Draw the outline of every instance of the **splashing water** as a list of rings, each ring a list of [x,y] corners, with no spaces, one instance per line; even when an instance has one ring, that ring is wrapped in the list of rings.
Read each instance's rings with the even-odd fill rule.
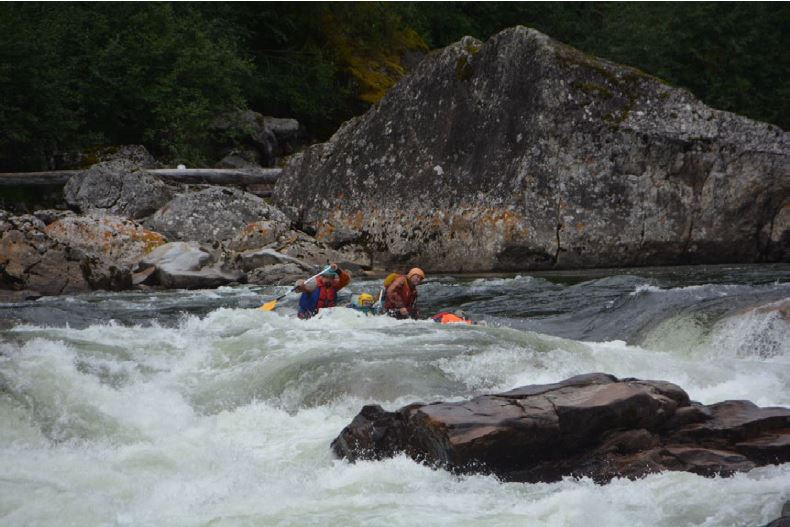
[[[0,525],[52,525],[217,526],[262,525],[508,525],[567,526],[594,523],[617,526],[706,526],[761,525],[779,516],[782,504],[790,498],[790,465],[770,466],[732,477],[708,479],[685,473],[663,473],[637,481],[617,480],[604,486],[573,478],[550,484],[503,483],[486,475],[460,477],[420,465],[405,457],[353,464],[333,458],[328,444],[365,404],[380,404],[390,410],[415,401],[457,400],[527,384],[555,382],[572,375],[595,371],[675,382],[704,404],[729,399],[749,399],[762,406],[790,406],[790,324],[786,315],[790,290],[790,266],[754,266],[739,268],[644,270],[624,272],[459,279],[448,277],[430,280],[420,288],[422,312],[461,308],[488,325],[444,326],[430,322],[366,317],[350,309],[335,308],[305,322],[293,317],[296,298],[287,298],[275,313],[251,309],[284,289],[243,287],[197,292],[98,294],[0,306]],[[350,293],[375,289],[376,282],[357,281]]]

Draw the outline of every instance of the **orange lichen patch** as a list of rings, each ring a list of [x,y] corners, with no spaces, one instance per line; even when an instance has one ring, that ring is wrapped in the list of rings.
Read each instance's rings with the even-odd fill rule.
[[[165,237],[159,233],[152,231],[147,230],[143,230],[139,235],[140,236],[136,239],[144,243],[143,250],[144,254],[147,254],[156,248],[167,243],[167,241]]]
[[[242,235],[246,236],[251,235],[257,232],[262,232],[258,229],[260,229],[260,225],[257,221],[253,223],[247,224],[246,226],[242,228]]]
[[[248,224],[242,228],[239,237],[245,239],[261,236],[265,238],[271,236],[274,231],[271,222],[265,221],[261,221]]]
[[[362,228],[365,222],[365,215],[362,211],[358,211],[350,218],[349,223],[350,227],[356,230]]]
[[[107,218],[102,218],[96,221],[86,219],[65,221],[61,220],[54,222],[45,228],[45,233],[54,239],[70,245],[97,252],[110,256],[116,253],[130,251],[130,246],[141,245],[139,249],[145,254],[157,247],[167,242],[164,236],[156,232],[148,230],[130,221]]]
[[[331,236],[331,234],[335,231],[335,227],[331,224],[326,222],[321,226],[316,233],[315,238],[320,241],[326,239]]]

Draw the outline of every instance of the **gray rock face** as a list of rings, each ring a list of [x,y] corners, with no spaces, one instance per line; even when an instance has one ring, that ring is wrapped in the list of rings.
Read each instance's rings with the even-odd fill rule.
[[[290,285],[294,284],[296,280],[305,278],[307,273],[301,264],[290,262],[286,262],[263,267],[259,267],[254,269],[248,273],[248,282],[261,285]]]
[[[121,159],[97,164],[85,171],[72,177],[64,188],[64,197],[69,206],[81,212],[103,211],[109,214],[125,216],[136,220],[152,214],[172,198],[173,190],[155,176],[145,172],[139,165],[127,160]]]
[[[291,221],[278,209],[269,205],[261,197],[232,188],[210,187],[198,192],[186,193],[177,196],[145,221],[146,226],[167,236],[169,240],[195,241],[207,243],[231,241],[249,224],[265,220],[289,226]]]
[[[378,263],[389,265],[411,262],[433,271],[477,271],[596,266],[789,260],[788,208],[790,201],[790,152],[787,134],[779,128],[707,107],[688,93],[632,68],[591,57],[531,29],[516,26],[483,43],[468,38],[426,58],[365,115],[348,122],[328,141],[294,156],[275,187],[275,202],[303,228],[311,227],[320,232],[359,232],[357,243],[365,244]]]
[[[526,386],[504,393],[479,396],[467,401],[450,403],[412,404],[390,413],[377,406],[366,406],[331,444],[335,454],[353,461],[359,459],[379,459],[403,452],[417,460],[465,473],[492,473],[505,480],[526,482],[555,481],[565,476],[590,477],[601,484],[617,477],[639,477],[664,470],[687,471],[707,476],[726,475],[763,465],[790,462],[790,408],[760,408],[748,401],[728,401],[706,406],[692,402],[681,388],[669,382],[632,379],[618,379],[610,375],[597,373],[577,376],[555,384]]]
[[[268,245],[276,243],[279,238],[288,232],[289,223],[282,221],[283,216],[277,216],[278,220],[264,220],[251,223],[243,227],[228,244],[230,249],[236,251],[244,251],[261,248]]]
[[[267,248],[244,251],[237,256],[239,266],[246,271],[250,271],[254,269],[281,264],[290,264],[297,267],[300,271],[300,274],[311,271],[314,267],[301,260],[297,259]]]
[[[172,242],[161,246],[153,250],[140,261],[139,266],[149,272],[151,267],[156,268],[151,274],[158,284],[168,288],[189,289],[212,288],[234,282],[244,281],[245,277],[244,273],[236,271],[225,271],[217,266],[210,265],[214,263],[210,253],[202,249],[196,243]]]

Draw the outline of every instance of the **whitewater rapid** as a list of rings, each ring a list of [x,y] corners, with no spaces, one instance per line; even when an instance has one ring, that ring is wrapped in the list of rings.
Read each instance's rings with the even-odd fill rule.
[[[754,526],[775,519],[790,496],[790,464],[765,467],[729,478],[707,478],[685,473],[663,473],[635,481],[617,480],[606,486],[569,478],[553,484],[502,483],[487,476],[456,476],[420,465],[405,457],[353,464],[333,458],[328,444],[365,404],[379,404],[390,410],[416,401],[457,400],[527,384],[551,383],[581,373],[600,371],[623,377],[669,380],[683,387],[693,399],[708,404],[727,399],[749,399],[761,406],[790,406],[790,326],[785,309],[790,301],[790,282],[773,267],[759,274],[671,281],[625,275],[564,282],[533,277],[434,280],[424,285],[422,305],[432,310],[462,307],[487,325],[443,326],[430,322],[372,318],[338,307],[305,322],[294,318],[294,298],[272,313],[253,309],[281,289],[229,288],[214,291],[87,295],[0,306],[0,422],[0,525],[266,526],[271,525],[503,525],[568,526],[594,523],[616,526]],[[351,292],[374,288],[375,283],[360,281]]]

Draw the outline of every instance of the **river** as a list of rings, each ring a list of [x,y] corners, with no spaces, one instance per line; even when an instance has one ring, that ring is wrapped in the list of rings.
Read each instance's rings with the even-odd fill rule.
[[[421,465],[405,457],[353,464],[334,458],[328,445],[364,404],[377,403],[390,411],[415,401],[458,400],[528,384],[552,383],[580,373],[594,372],[675,382],[705,405],[727,399],[748,399],[761,406],[790,406],[790,265],[728,266],[620,269],[474,277],[431,276],[419,289],[422,313],[461,308],[485,325],[457,326],[365,316],[345,308],[333,308],[306,322],[295,318],[296,295],[283,299],[273,313],[252,308],[287,291],[285,287],[244,286],[202,291],[107,293],[45,298],[17,304],[0,304],[0,526],[442,526],[758,526],[776,518],[790,495],[790,464],[765,467],[729,478],[705,478],[687,473],[666,473],[599,486],[584,478],[545,484],[503,483],[489,476],[457,476]],[[378,282],[358,279],[340,294],[375,292]]]

